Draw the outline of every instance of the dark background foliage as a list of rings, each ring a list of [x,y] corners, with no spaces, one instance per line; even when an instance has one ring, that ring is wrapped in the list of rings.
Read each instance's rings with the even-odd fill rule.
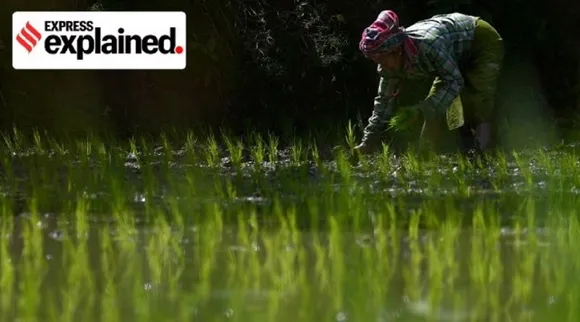
[[[86,0],[29,1],[5,0],[0,4],[1,36],[6,48],[0,55],[2,70],[0,81],[2,95],[0,105],[0,128],[9,129],[15,125],[22,129],[41,128],[75,134],[89,129],[127,135],[136,131],[154,133],[169,128],[187,129],[198,126],[211,127],[226,126],[236,131],[259,129],[285,134],[316,130],[333,129],[350,119],[367,118],[370,114],[378,80],[374,65],[359,54],[357,45],[362,29],[372,22],[380,11],[388,8],[397,11],[404,26],[434,14],[455,11],[478,15],[493,23],[503,36],[512,55],[521,54],[529,58],[540,75],[542,90],[556,118],[569,119],[579,107],[580,39],[577,35],[580,28],[580,5],[574,0],[533,1],[513,0],[420,0],[359,1],[229,0],[107,0],[97,3]],[[182,10],[188,14],[188,68],[183,71],[14,71],[11,66],[11,13],[17,10],[85,10],[98,7],[102,10]],[[424,92],[410,90],[407,99],[418,99]]]

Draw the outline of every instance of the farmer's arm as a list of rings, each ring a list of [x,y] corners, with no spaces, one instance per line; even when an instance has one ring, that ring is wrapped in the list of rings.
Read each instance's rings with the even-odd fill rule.
[[[379,132],[383,130],[389,118],[392,114],[394,106],[395,92],[397,92],[399,84],[399,79],[395,78],[389,78],[382,75],[379,82],[378,92],[374,99],[374,106],[372,114],[368,121],[368,125],[364,129],[362,142],[366,143],[372,141],[378,136]]]
[[[455,99],[460,93],[464,85],[464,79],[455,61],[445,45],[436,40],[431,43],[427,52],[427,56],[432,64],[439,79],[443,82],[443,86],[439,87],[437,91],[425,99],[423,106],[423,110],[426,117],[444,116],[447,110]]]

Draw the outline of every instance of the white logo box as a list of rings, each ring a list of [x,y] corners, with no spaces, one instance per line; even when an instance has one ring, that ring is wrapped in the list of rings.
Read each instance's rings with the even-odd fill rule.
[[[183,70],[187,64],[186,14],[182,12],[127,12],[81,11],[54,12],[50,11],[34,12],[19,11],[14,13],[12,19],[12,45],[13,68],[24,70]],[[127,44],[127,35],[132,39]],[[139,54],[138,49],[143,50]]]

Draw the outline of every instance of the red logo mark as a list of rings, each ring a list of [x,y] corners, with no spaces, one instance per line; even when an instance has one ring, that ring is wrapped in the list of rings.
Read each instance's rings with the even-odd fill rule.
[[[30,53],[40,40],[41,36],[40,32],[31,25],[28,21],[25,26],[21,29],[20,33],[16,37],[16,39],[20,45],[21,45]]]

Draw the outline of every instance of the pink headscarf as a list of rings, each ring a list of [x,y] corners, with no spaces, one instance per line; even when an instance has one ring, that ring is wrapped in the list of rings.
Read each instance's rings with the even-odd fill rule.
[[[399,25],[399,20],[397,14],[390,10],[385,10],[380,13],[375,21],[363,31],[361,40],[359,44],[359,49],[366,55],[381,52],[387,53],[402,44],[405,55],[408,60],[414,57],[418,51],[413,41],[407,35],[404,28]]]

